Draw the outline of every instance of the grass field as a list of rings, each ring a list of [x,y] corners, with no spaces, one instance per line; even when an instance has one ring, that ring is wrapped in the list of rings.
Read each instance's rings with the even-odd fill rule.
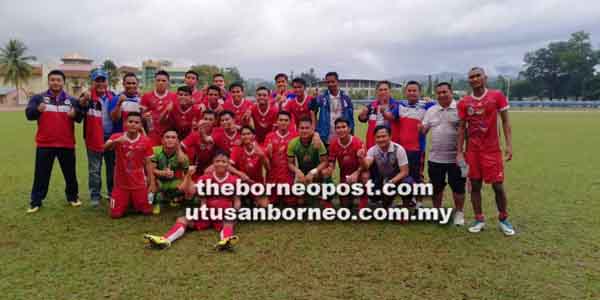
[[[496,213],[490,186],[485,188],[484,200],[489,229],[477,235],[467,233],[465,228],[422,223],[405,225],[386,223],[263,223],[241,224],[237,228],[241,241],[235,252],[219,253],[212,250],[218,234],[213,231],[192,232],[165,251],[153,251],[144,247],[142,235],[148,232],[162,234],[173,222],[177,212],[171,210],[157,217],[130,216],[119,220],[108,219],[105,202],[101,209],[90,208],[87,190],[87,164],[80,138],[78,142],[78,172],[81,198],[85,204],[80,208],[69,208],[64,198],[62,176],[56,162],[48,196],[40,213],[26,216],[33,173],[35,123],[25,121],[24,113],[0,113],[1,158],[0,185],[0,299],[189,299],[437,299],[600,299],[600,203],[600,136],[600,113],[512,113],[514,140],[514,160],[506,166],[510,217],[518,233],[508,239],[496,230]],[[468,222],[472,219],[471,204],[466,204]]]

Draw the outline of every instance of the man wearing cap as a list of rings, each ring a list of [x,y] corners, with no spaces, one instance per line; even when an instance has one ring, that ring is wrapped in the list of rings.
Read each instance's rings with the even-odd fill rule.
[[[95,69],[90,76],[92,81],[90,91],[82,94],[79,99],[80,105],[84,114],[84,137],[87,149],[88,165],[88,186],[90,194],[91,205],[95,207],[98,206],[101,195],[102,179],[101,181],[102,160],[104,159],[106,166],[106,182],[108,195],[112,193],[113,182],[114,156],[114,151],[103,151],[103,145],[113,132],[114,123],[110,116],[109,103],[114,96],[112,92],[108,90],[108,76],[107,72],[101,69]]]

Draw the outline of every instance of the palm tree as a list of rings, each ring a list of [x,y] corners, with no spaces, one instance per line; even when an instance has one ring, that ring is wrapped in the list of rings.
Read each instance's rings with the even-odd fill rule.
[[[19,90],[21,83],[28,81],[32,72],[32,67],[28,62],[36,60],[36,56],[24,56],[27,49],[24,43],[16,39],[10,39],[5,47],[0,49],[0,75],[3,79],[4,84],[13,84],[17,91],[17,103],[19,103]]]

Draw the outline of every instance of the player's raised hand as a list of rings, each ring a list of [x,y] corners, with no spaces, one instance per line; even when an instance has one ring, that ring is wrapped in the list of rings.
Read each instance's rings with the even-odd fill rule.
[[[363,148],[362,148],[357,151],[357,157],[361,159],[364,159],[366,156],[366,150]]]
[[[166,176],[163,176],[169,179],[173,178],[174,176],[174,172],[168,167],[165,171],[164,175]]]
[[[118,103],[119,105],[125,101],[126,99],[127,101],[127,98],[125,94],[121,94],[119,98]]]
[[[68,117],[72,119],[74,119],[76,115],[75,108],[71,106],[71,107],[68,113],[67,114]]]
[[[173,109],[174,105],[172,101],[167,105],[166,111],[169,112],[171,112]]]
[[[86,91],[82,93],[79,99],[79,102],[82,107],[87,107],[90,99],[91,97],[89,92],[87,91]]]
[[[126,135],[127,134],[124,134],[122,135],[118,138],[115,140],[114,139],[114,143],[123,143],[128,141],[128,139]]]
[[[190,176],[195,174],[197,170],[197,169],[196,165],[192,165],[188,167],[188,171],[187,174],[190,175]]]

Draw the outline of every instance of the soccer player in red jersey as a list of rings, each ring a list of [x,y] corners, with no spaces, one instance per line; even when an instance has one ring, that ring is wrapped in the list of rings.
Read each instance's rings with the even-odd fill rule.
[[[248,126],[243,126],[241,130],[241,147],[234,147],[231,154],[232,173],[239,177],[245,182],[251,184],[265,184],[265,179],[264,175],[269,169],[269,162],[262,149],[255,141],[255,136],[254,129]],[[265,195],[252,195],[255,205],[259,207],[265,207],[269,204],[268,199]]]
[[[361,169],[361,162],[366,156],[366,150],[362,141],[351,134],[349,122],[343,118],[338,118],[335,122],[336,137],[332,141],[329,147],[329,167],[332,173],[334,171],[336,162],[340,165],[340,182],[350,184],[362,181],[364,177],[368,178],[368,174],[362,174]],[[347,208],[352,208],[354,200],[350,197],[340,197],[340,205]],[[368,206],[368,197],[365,195],[360,198],[359,205],[359,210]]]
[[[274,130],[274,126],[277,120],[277,115],[278,111],[277,107],[269,102],[269,90],[265,87],[260,87],[256,89],[255,97],[256,95],[256,105],[253,106],[251,114],[252,120],[256,133],[256,139],[258,143],[263,144],[267,134]]]
[[[220,232],[220,240],[215,246],[217,250],[225,250],[230,248],[237,243],[239,239],[234,233],[234,223],[217,218],[215,219],[206,219],[190,220],[185,217],[179,217],[174,224],[164,236],[158,236],[146,234],[144,238],[149,242],[152,247],[159,249],[164,249],[170,247],[173,242],[184,235],[187,230],[194,229],[199,231],[209,229],[211,227]],[[202,175],[198,181],[208,182],[209,181],[222,187],[226,184],[234,185],[238,179],[236,176],[229,173],[229,157],[226,152],[218,151],[213,159],[214,170],[208,174]],[[210,209],[239,209],[241,206],[240,198],[236,196],[231,197],[219,196],[205,196],[201,198],[201,207],[206,207]],[[196,187],[192,182],[190,175],[185,176],[185,183],[187,187],[192,193],[196,193]],[[189,173],[193,173],[195,168],[191,167]]]
[[[206,90],[205,96],[206,102],[198,105],[201,111],[210,110],[214,112],[218,115],[223,111],[223,102],[220,98],[220,88],[214,85],[210,85]]]
[[[140,113],[132,112],[128,114],[126,126],[127,132],[113,134],[107,141],[104,146],[105,151],[115,149],[116,159],[114,186],[111,196],[110,209],[110,214],[112,218],[121,218],[126,212],[131,202],[136,211],[146,214],[152,214],[152,207],[148,200],[148,188],[151,190],[156,190],[151,159],[153,155],[152,142],[144,135],[140,132],[142,125],[142,118]]]
[[[276,90],[272,93],[271,98],[271,103],[280,111],[283,106],[287,102],[290,91],[288,91],[288,80],[289,80],[287,75],[283,73],[279,73],[274,78],[276,85]]]
[[[491,90],[487,88],[487,76],[482,68],[476,67],[470,70],[468,75],[469,83],[472,89],[472,94],[464,97],[458,104],[459,124],[457,142],[457,163],[465,162],[468,166],[468,177],[471,183],[471,199],[475,215],[475,220],[468,229],[470,232],[477,233],[484,229],[485,223],[481,205],[481,194],[482,182],[491,183],[495,194],[496,204],[499,214],[499,227],[507,237],[516,233],[512,225],[508,220],[507,205],[507,196],[503,185],[504,177],[503,157],[501,151],[497,126],[497,116],[500,115],[505,139],[505,159],[509,162],[512,158],[512,139],[511,126],[508,115],[509,103],[500,90]],[[467,142],[466,152],[464,152],[465,138]]]
[[[143,95],[141,99],[141,104],[143,115],[145,119],[147,127],[147,134],[155,146],[161,145],[162,141],[162,135],[166,129],[170,127],[169,122],[163,117],[168,113],[167,108],[169,104],[175,101],[177,97],[176,94],[168,90],[170,75],[165,71],[161,70],[155,73],[155,88],[154,90]]]
[[[201,90],[197,89],[198,80],[199,76],[198,73],[193,70],[189,70],[185,73],[184,78],[184,84],[190,88],[192,93],[191,92],[192,101],[193,99],[193,104],[200,104],[202,100],[203,96],[203,94]]]
[[[239,127],[250,124],[251,111],[253,104],[250,100],[245,99],[244,88],[242,84],[238,83],[232,83],[229,88],[231,98],[225,101],[223,105],[223,109],[231,111],[235,114],[235,125]]]
[[[305,118],[310,118],[315,125],[316,123],[316,117],[314,112],[310,108],[310,103],[315,98],[306,94],[306,83],[304,79],[300,78],[295,78],[292,82],[293,90],[293,94],[289,95],[289,100],[284,103],[283,110],[290,112],[295,123],[296,128],[300,119]]]
[[[276,125],[277,129],[274,131],[267,134],[264,143],[264,148],[270,163],[270,167],[267,178],[267,182],[270,183],[293,184],[294,180],[294,173],[289,169],[288,162],[287,150],[289,142],[297,136],[297,133],[289,130],[289,126],[292,118],[290,113],[286,111],[279,111]],[[275,204],[281,203],[289,206],[293,206],[297,205],[297,198],[291,195],[280,195],[272,194],[269,199],[270,203]]]
[[[240,133],[238,129],[234,123],[234,113],[227,110],[223,110],[220,115],[220,123],[221,127],[214,130],[212,135],[212,139],[217,148],[224,151],[230,152],[233,147],[241,145],[240,138]]]
[[[170,103],[167,108],[168,114],[164,115],[166,119],[162,121],[166,121],[174,126],[180,140],[184,140],[192,130],[193,124],[199,122],[202,118],[202,113],[198,107],[193,105],[192,93],[190,88],[187,86],[180,86],[177,91],[177,97],[176,101]]]
[[[196,124],[197,130],[193,130],[181,143],[182,146],[190,161],[190,165],[196,165],[196,171],[192,179],[195,181],[202,175],[212,162],[216,148],[211,137],[216,117],[214,112],[210,111],[205,111],[203,115],[203,119]]]

